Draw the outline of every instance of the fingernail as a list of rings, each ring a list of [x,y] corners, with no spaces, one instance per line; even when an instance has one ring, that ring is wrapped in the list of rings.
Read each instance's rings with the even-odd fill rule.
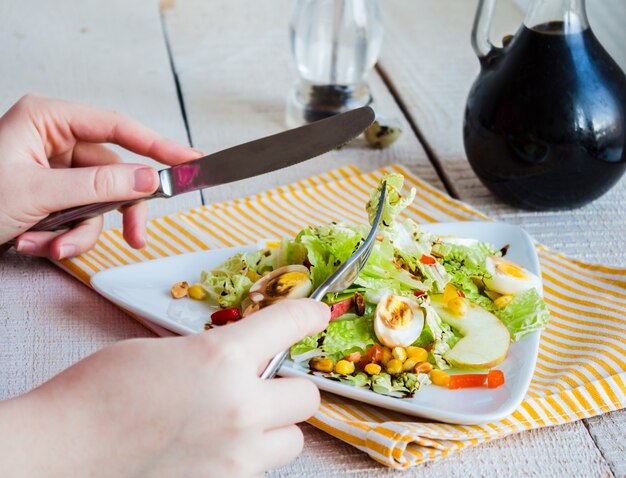
[[[33,252],[35,251],[37,247],[36,243],[33,242],[28,240],[19,240],[16,245],[16,249],[18,252],[29,253]]]
[[[59,259],[64,259],[69,257],[73,257],[77,252],[77,247],[73,245],[65,244],[67,245],[62,245],[59,250]]]
[[[204,152],[195,148],[191,148],[191,150],[195,152],[199,157],[201,157],[205,155]]]
[[[141,168],[134,171],[134,190],[137,192],[146,193],[150,193],[155,189],[156,177],[156,171],[151,168]]]

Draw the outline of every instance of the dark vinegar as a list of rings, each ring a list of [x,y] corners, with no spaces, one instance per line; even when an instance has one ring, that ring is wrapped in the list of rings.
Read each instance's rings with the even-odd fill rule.
[[[471,89],[465,116],[464,131],[465,149],[472,168],[486,186],[503,199],[518,206],[533,209],[561,209],[581,206],[603,194],[619,180],[626,167],[626,77],[597,40],[590,29],[575,33],[564,33],[562,22],[552,22],[529,29],[523,26],[508,46],[483,58],[481,74]]]

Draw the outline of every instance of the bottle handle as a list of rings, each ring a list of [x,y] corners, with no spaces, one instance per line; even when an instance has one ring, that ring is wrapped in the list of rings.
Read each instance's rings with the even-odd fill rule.
[[[472,32],[472,46],[477,56],[481,59],[487,57],[495,48],[490,39],[490,32],[495,8],[496,0],[479,0],[474,21]]]

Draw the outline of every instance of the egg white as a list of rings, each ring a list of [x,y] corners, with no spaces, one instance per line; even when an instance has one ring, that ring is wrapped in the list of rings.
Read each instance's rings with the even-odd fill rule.
[[[490,278],[485,278],[484,282],[487,288],[504,295],[514,295],[529,289],[534,288],[541,294],[541,281],[539,277],[518,264],[500,257],[493,256],[486,259],[486,269],[491,276]],[[506,272],[506,267],[513,267],[518,270],[523,277],[517,277]]]
[[[398,346],[405,347],[409,346],[414,343],[421,334],[424,324],[424,314],[417,302],[409,298],[401,296],[385,295],[381,299],[377,306],[374,321],[374,327],[375,333],[379,341],[384,345],[391,348]],[[411,318],[404,326],[392,327],[381,317],[388,312],[386,309],[389,298],[401,301],[407,304],[411,313]]]
[[[288,298],[295,299],[308,297],[312,290],[312,284],[309,271],[305,266],[299,265],[290,265],[279,268],[259,279],[250,289],[249,296],[253,302],[264,302],[269,303]],[[290,272],[299,272],[304,274],[306,279],[299,282],[291,287],[288,293],[282,296],[272,296],[268,295],[267,290],[268,285],[275,279]]]

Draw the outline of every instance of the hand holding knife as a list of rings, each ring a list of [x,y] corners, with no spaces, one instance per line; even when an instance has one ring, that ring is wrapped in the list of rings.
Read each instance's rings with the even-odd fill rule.
[[[160,186],[154,194],[142,199],[167,198],[188,192],[248,178],[297,164],[338,147],[355,138],[374,121],[374,111],[368,107],[362,107],[314,123],[239,145],[192,161],[159,171]],[[90,204],[76,207],[53,213],[32,227],[31,231],[51,231],[70,226],[78,222],[130,204],[138,200]]]

